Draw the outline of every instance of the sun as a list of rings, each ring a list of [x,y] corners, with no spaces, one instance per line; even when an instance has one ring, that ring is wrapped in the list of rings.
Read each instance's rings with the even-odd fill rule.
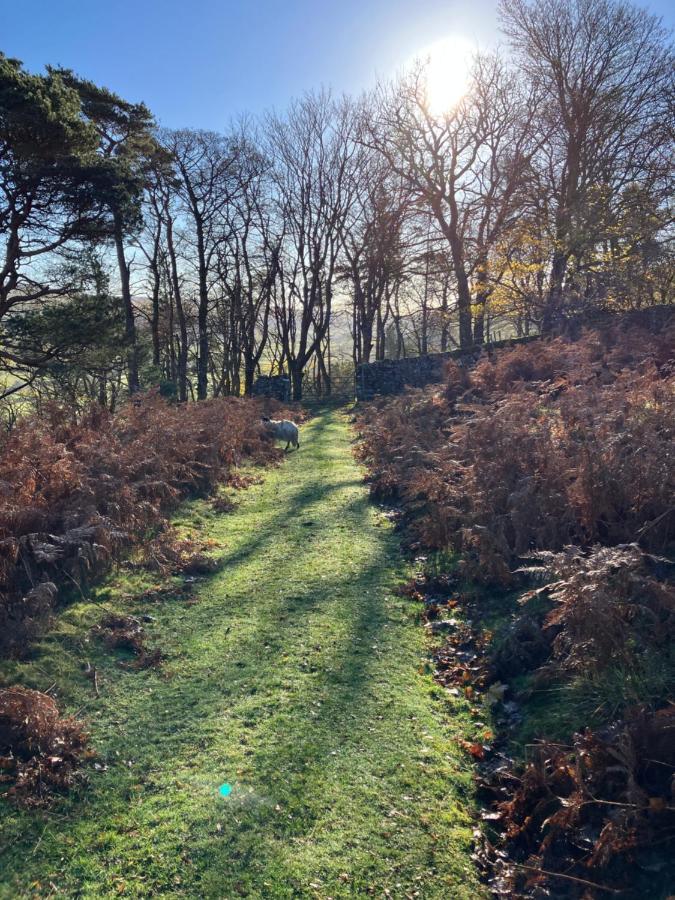
[[[440,116],[452,111],[468,90],[472,57],[476,50],[475,46],[467,39],[456,34],[439,40],[428,46],[418,55],[425,66],[426,80],[426,94],[427,108],[432,115]]]

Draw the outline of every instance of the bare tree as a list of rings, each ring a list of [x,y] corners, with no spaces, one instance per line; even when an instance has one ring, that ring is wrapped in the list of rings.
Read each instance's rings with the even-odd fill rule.
[[[550,328],[561,319],[571,262],[577,274],[592,269],[594,250],[605,240],[611,240],[626,204],[631,204],[631,187],[636,184],[657,195],[656,205],[672,191],[672,130],[673,56],[667,33],[657,18],[639,8],[612,0],[501,0],[500,9],[503,26],[517,55],[521,70],[536,87],[541,98],[537,127],[548,136],[537,156],[540,210],[548,229],[551,252],[548,294],[542,327]]]
[[[148,203],[151,209],[150,219],[155,220],[162,239],[160,258],[161,277],[165,286],[168,302],[168,326],[169,376],[176,384],[178,399],[183,402],[188,399],[188,376],[189,338],[188,317],[183,291],[184,276],[182,272],[177,246],[176,223],[183,212],[179,190],[180,182],[176,174],[172,152],[174,137],[172,132],[160,132],[160,140],[168,156],[158,159],[148,193]],[[156,249],[153,242],[153,256]]]
[[[379,87],[376,97],[376,115],[365,118],[366,143],[378,151],[407,187],[419,212],[430,211],[449,248],[457,295],[460,342],[463,348],[483,339],[482,312],[487,298],[488,270],[491,249],[515,221],[524,199],[524,184],[536,145],[531,126],[537,98],[521,90],[516,76],[497,56],[484,56],[475,61],[470,89],[465,97],[443,117],[431,114],[426,101],[425,69],[422,64],[391,87]],[[472,332],[472,304],[478,308],[476,327]]]
[[[376,359],[382,358],[384,351],[384,329],[388,313],[387,301],[404,272],[406,257],[403,232],[408,204],[408,198],[399,178],[391,177],[382,156],[361,145],[349,174],[353,180],[352,201],[342,227],[342,239],[344,259],[344,278],[350,283],[352,292],[351,319],[354,364],[369,362],[374,348]]]
[[[162,213],[161,190],[161,181],[163,177],[161,166],[155,166],[149,171],[144,202],[144,229],[134,242],[134,246],[138,248],[145,259],[148,291],[150,295],[150,309],[149,318],[152,342],[152,356],[153,366],[159,370],[161,359],[160,316],[160,298],[162,286],[162,258],[164,225]]]
[[[226,209],[241,188],[238,168],[239,164],[240,148],[231,138],[213,132],[185,130],[164,133],[162,142],[173,158],[177,174],[176,193],[180,203],[185,241],[189,243],[191,251],[184,263],[194,271],[197,297],[197,399],[207,398],[210,355],[209,340],[209,314],[213,300],[210,289],[215,278],[215,266],[219,250],[227,237],[226,222]],[[178,282],[174,279],[174,288],[176,299],[180,296],[176,288]]]
[[[354,153],[352,138],[353,115],[349,104],[336,102],[326,93],[306,96],[292,104],[286,117],[269,116],[266,127],[266,150],[273,162],[278,214],[285,227],[279,262],[283,288],[276,292],[275,318],[278,335],[283,345],[283,357],[291,376],[294,399],[301,400],[303,375],[306,367],[326,339],[331,319],[334,287],[344,220],[351,200],[348,172]]]
[[[233,392],[240,392],[240,370],[244,370],[244,394],[251,394],[255,375],[268,343],[274,285],[279,273],[279,260],[284,224],[275,216],[269,160],[258,149],[255,131],[250,123],[244,122],[236,139],[241,147],[239,170],[240,187],[227,210],[227,240],[221,245],[217,265],[224,307],[221,311],[223,339],[223,364],[230,367],[225,380]],[[227,333],[230,346],[225,346]]]

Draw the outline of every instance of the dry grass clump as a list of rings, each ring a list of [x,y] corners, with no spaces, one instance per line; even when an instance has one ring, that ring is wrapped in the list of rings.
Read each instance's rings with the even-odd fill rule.
[[[145,630],[138,619],[133,616],[113,613],[104,617],[101,621],[93,630],[110,649],[119,649],[131,652],[135,657],[131,663],[126,663],[126,667],[138,670],[157,667],[165,656],[159,648],[149,648],[146,644],[146,637]]]
[[[206,575],[217,571],[219,565],[218,560],[208,555],[208,551],[217,546],[216,542],[209,540],[196,541],[191,538],[181,538],[176,528],[168,526],[144,546],[141,552],[142,564],[147,568],[162,575]]]
[[[73,717],[62,717],[54,700],[46,694],[18,686],[0,689],[0,784],[8,786],[4,792],[5,796],[24,805],[33,806],[45,805],[55,793],[68,790],[76,782],[79,768],[91,754],[87,749],[88,737],[81,722]]]
[[[214,498],[211,502],[211,506],[214,511],[219,514],[226,514],[232,512],[236,507],[234,500],[230,497],[221,495]]]
[[[205,493],[229,477],[240,462],[269,463],[282,456],[259,425],[261,403],[237,398],[223,398],[190,405],[170,404],[155,394],[147,394],[128,404],[114,416],[96,406],[78,420],[72,411],[54,406],[46,410],[40,418],[25,419],[0,444],[0,653],[17,652],[46,625],[59,586],[74,583],[82,585],[100,573],[121,550],[134,544],[185,496]]]

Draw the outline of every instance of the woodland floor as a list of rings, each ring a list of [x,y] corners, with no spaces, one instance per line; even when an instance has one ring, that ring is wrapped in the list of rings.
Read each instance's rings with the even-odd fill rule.
[[[70,604],[29,662],[2,664],[1,678],[55,693],[61,707],[87,720],[102,770],[91,769],[88,787],[44,810],[19,810],[0,800],[0,898],[36,897],[343,898],[347,897],[436,898],[459,900],[484,896],[471,861],[473,791],[470,762],[457,743],[472,730],[468,708],[453,704],[426,671],[427,648],[415,605],[394,591],[409,574],[388,519],[369,503],[363,475],[352,456],[352,434],[345,414],[325,411],[302,428],[301,447],[260,483],[236,495],[237,509],[218,514],[206,500],[186,505],[176,521],[185,533],[213,538],[223,568],[196,583],[193,604],[177,597],[151,605],[137,598],[152,578],[123,569],[85,599]],[[162,668],[135,673],[119,667],[120,657],[89,636],[89,628],[109,610],[153,614],[147,641],[168,654]],[[99,669],[100,699],[81,671],[86,658]],[[218,795],[224,781],[234,786],[228,798]]]

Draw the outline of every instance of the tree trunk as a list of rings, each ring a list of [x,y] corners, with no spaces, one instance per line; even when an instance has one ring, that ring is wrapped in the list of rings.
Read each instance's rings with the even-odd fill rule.
[[[159,369],[161,354],[159,329],[160,307],[159,299],[160,295],[160,282],[159,271],[157,263],[153,262],[152,266],[153,276],[152,303],[151,331],[152,335],[153,353],[153,365]]]
[[[208,390],[209,339],[208,332],[208,290],[204,240],[202,223],[198,222],[197,227],[198,260],[199,280],[198,331],[197,389],[197,400],[203,400],[207,398]]]
[[[121,293],[125,316],[125,334],[127,346],[128,391],[132,395],[140,389],[138,365],[138,352],[134,313],[131,294],[129,265],[126,260],[124,246],[123,232],[119,219],[115,215],[114,226],[114,236],[121,286]]]
[[[457,284],[457,294],[459,321],[459,341],[461,349],[468,349],[473,345],[471,303],[471,295],[468,277],[466,272],[462,242],[456,222],[458,215],[456,209],[456,202],[452,201],[452,213],[450,223],[446,219],[440,204],[438,200],[431,204],[437,220],[450,246],[452,262]]]
[[[448,311],[448,286],[447,279],[444,279],[442,293],[441,316],[441,352],[446,352],[448,348],[448,334],[449,330]]]
[[[373,330],[373,320],[371,316],[365,316],[362,327],[362,352],[360,362],[369,363],[373,346],[372,336]]]
[[[458,292],[459,334],[461,349],[467,349],[471,347],[473,342],[471,308],[471,298],[467,276],[463,273],[457,274]]]
[[[549,333],[560,326],[562,318],[564,280],[567,266],[567,256],[560,251],[556,251],[553,257],[549,292],[542,319],[542,333]]]
[[[324,351],[318,350],[316,355],[318,366],[319,375],[323,391],[326,397],[330,397],[332,388],[330,375],[326,366]]]
[[[379,307],[377,313],[376,336],[376,360],[380,360],[384,359],[385,353],[385,327],[381,310]]]
[[[180,280],[178,274],[177,262],[173,238],[173,224],[171,218],[167,214],[166,230],[171,272],[171,279],[179,330],[179,344],[177,358],[177,369],[178,397],[181,402],[188,402],[187,380],[188,338],[186,320],[182,301]]]
[[[485,315],[486,297],[483,295],[479,295],[477,299],[477,311],[473,323],[473,343],[476,345],[480,345],[484,344],[485,338]]]
[[[302,401],[302,395],[303,369],[295,362],[289,365],[292,389],[292,399],[295,401]]]
[[[255,377],[255,370],[256,368],[255,361],[247,355],[245,359],[244,370],[244,392],[246,396],[251,396]]]

